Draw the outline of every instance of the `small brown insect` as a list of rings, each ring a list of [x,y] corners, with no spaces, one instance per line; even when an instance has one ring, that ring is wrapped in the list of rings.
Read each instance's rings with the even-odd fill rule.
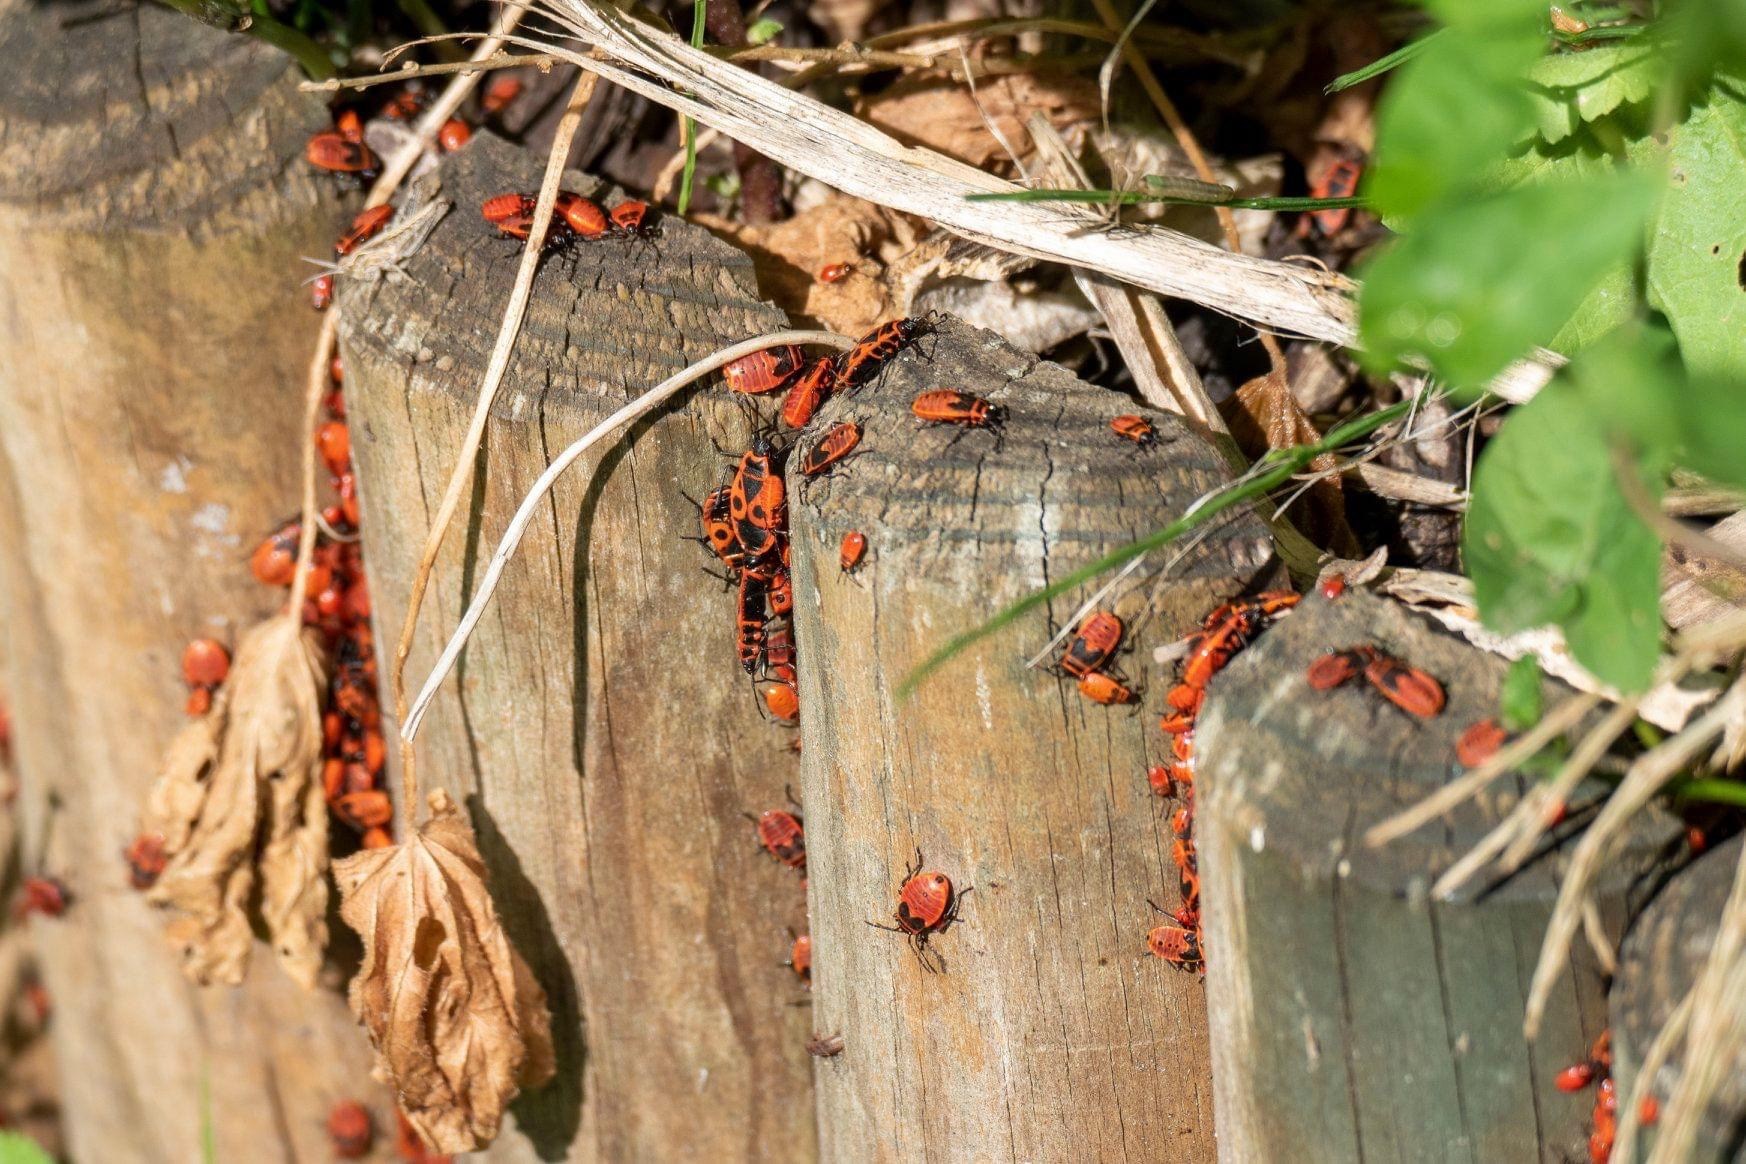
[[[840,1055],[844,1048],[844,1040],[841,1034],[822,1036],[815,1033],[805,1044],[806,1052],[815,1057],[834,1057]]]

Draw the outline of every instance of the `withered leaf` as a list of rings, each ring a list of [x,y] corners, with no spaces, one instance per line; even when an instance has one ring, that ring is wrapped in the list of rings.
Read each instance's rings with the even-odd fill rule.
[[[1224,410],[1234,438],[1253,457],[1267,451],[1320,441],[1322,435],[1294,399],[1284,369],[1276,369],[1242,384]],[[1306,534],[1319,545],[1341,555],[1355,552],[1357,542],[1346,520],[1343,490],[1337,475],[1321,479],[1309,487],[1299,505],[1298,520],[1304,524]],[[1329,454],[1312,460],[1310,468],[1321,471],[1333,468],[1336,460]]]
[[[343,920],[362,936],[366,960],[350,988],[350,1002],[378,1053],[378,1071],[394,1083],[404,1114],[422,1138],[438,1152],[471,1152],[495,1139],[504,1110],[523,1087],[539,1086],[556,1070],[545,994],[505,935],[486,887],[486,871],[469,823],[446,792],[430,793],[431,818],[404,844],[359,853],[336,864]]]
[[[166,836],[169,859],[148,899],[181,912],[167,932],[183,954],[185,972],[198,984],[241,982],[253,939],[246,909],[254,887],[257,838],[264,814],[275,815],[271,806],[281,798],[300,803],[311,783],[318,786],[321,745],[320,695],[326,684],[326,663],[319,637],[294,618],[275,617],[247,631],[240,640],[225,691],[205,718],[177,737],[150,803],[151,826]],[[290,890],[293,879],[283,870],[275,875],[277,917],[268,918],[276,948],[290,947],[284,962],[293,976],[310,985],[325,945],[326,888]],[[325,859],[325,824],[322,820],[323,846],[313,856],[300,836],[297,848],[303,862]],[[297,827],[274,827],[269,837],[284,840],[308,826],[300,821]]]

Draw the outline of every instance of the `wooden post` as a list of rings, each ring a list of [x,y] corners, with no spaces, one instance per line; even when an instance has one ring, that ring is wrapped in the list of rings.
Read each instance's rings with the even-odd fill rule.
[[[1454,742],[1466,726],[1496,712],[1504,664],[1366,592],[1351,592],[1331,603],[1313,596],[1234,661],[1212,686],[1197,729],[1197,837],[1203,886],[1221,1158],[1232,1160],[1292,1158],[1311,1146],[1317,1159],[1559,1161],[1584,1156],[1589,1100],[1554,1088],[1556,1071],[1581,1057],[1606,1023],[1604,984],[1581,937],[1572,952],[1575,967],[1554,990],[1538,1040],[1529,1045],[1521,1031],[1524,1001],[1556,892],[1561,855],[1546,855],[1468,903],[1430,903],[1431,882],[1502,817],[1525,785],[1508,779],[1500,791],[1379,850],[1362,843],[1364,830],[1456,776]],[[1309,690],[1304,671],[1320,654],[1371,642],[1441,680],[1448,704],[1435,720],[1415,719],[1384,700],[1362,680],[1324,693]],[[1618,933],[1628,893],[1680,831],[1675,820],[1654,810],[1597,887],[1603,918]],[[1578,811],[1565,831],[1588,819]]]
[[[1155,568],[1132,576],[1108,602],[1139,628],[1122,666],[1146,691],[1143,712],[1092,704],[1067,683],[1024,665],[1091,590],[1055,601],[954,659],[910,701],[896,700],[892,688],[934,648],[1065,572],[1163,525],[1225,478],[1217,455],[1172,418],[1153,413],[1159,444],[1142,450],[1112,433],[1111,417],[1136,410],[1129,399],[1090,387],[991,336],[953,321],[893,362],[880,384],[835,402],[815,426],[856,418],[864,425],[863,452],[828,479],[800,485],[792,510],[817,1033],[842,1036],[842,1054],[819,1062],[820,1136],[826,1159],[955,1160],[1208,1160],[1214,1149],[1202,985],[1147,955],[1148,900],[1174,885],[1168,821],[1145,776],[1166,754],[1155,711],[1163,688],[1149,655],[1212,606],[1273,569],[1266,529],[1247,515],[1218,526],[1158,582]],[[899,883],[917,848],[965,894],[960,922],[928,944],[946,971],[928,974],[900,936],[867,926],[891,923]],[[1002,433],[922,426],[909,409],[919,391],[958,387],[994,400],[1005,416]],[[870,548],[857,576],[840,573],[839,544],[848,531],[863,532]],[[1149,621],[1137,618],[1149,595],[1156,600]]]
[[[317,325],[300,282],[346,220],[341,200],[300,161],[304,137],[327,120],[320,104],[295,91],[296,72],[281,55],[148,4],[118,12],[98,5],[12,5],[0,19],[0,55],[11,67],[0,93],[0,564],[0,596],[29,864],[68,881],[75,901],[63,919],[33,921],[48,988],[70,1154],[81,1161],[198,1161],[206,1123],[219,1160],[288,1161],[326,1158],[326,1110],[341,1095],[368,1101],[391,1134],[392,1106],[369,1079],[370,1053],[337,991],[306,992],[288,980],[262,945],[243,988],[199,991],[184,981],[157,916],[129,886],[122,857],[166,742],[183,721],[179,653],[191,636],[227,638],[284,600],[249,577],[249,549],[297,504],[303,382]]]
[[[814,1156],[806,996],[784,961],[805,909],[799,879],[760,853],[745,813],[779,805],[798,768],[785,734],[761,719],[752,686],[736,662],[733,597],[704,572],[710,554],[682,538],[700,533],[695,499],[719,482],[751,433],[746,411],[712,385],[599,447],[563,478],[508,569],[487,615],[421,731],[422,773],[470,807],[492,875],[493,896],[552,1001],[559,1076],[519,1101],[492,1160],[805,1160]],[[417,687],[473,592],[473,580],[529,487],[555,454],[629,399],[721,346],[786,326],[779,312],[757,300],[751,259],[701,230],[669,219],[655,240],[602,239],[545,258],[466,502],[434,574],[408,676]],[[522,248],[486,226],[477,208],[489,194],[537,188],[544,159],[482,134],[441,168],[442,196],[456,203],[397,282],[339,288],[351,425],[380,643],[397,638],[415,563],[469,419]],[[566,185],[588,194],[596,183],[573,174]]]
[[[1648,1049],[1669,1017],[1693,986],[1715,942],[1720,920],[1742,856],[1742,839],[1736,837],[1704,855],[1670,881],[1634,922],[1622,953],[1611,995],[1613,1069],[1621,1105],[1632,1095]],[[1736,1064],[1708,1109],[1691,1160],[1708,1164],[1741,1159],[1741,1115],[1746,1112],[1746,1064]],[[1655,1077],[1653,1090],[1663,1114],[1683,1072],[1684,1051],[1678,1047]],[[1645,1147],[1634,1158],[1643,1160],[1649,1155]],[[1653,1127],[1644,1131],[1652,1139]]]

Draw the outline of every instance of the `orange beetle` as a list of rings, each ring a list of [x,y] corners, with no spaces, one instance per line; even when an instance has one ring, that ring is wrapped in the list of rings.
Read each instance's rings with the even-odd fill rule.
[[[343,109],[335,115],[335,131],[346,141],[352,143],[361,143],[364,139],[363,124],[358,113],[352,109]]]
[[[315,435],[317,450],[324,464],[336,478],[350,470],[349,431],[346,424],[340,421],[328,421],[319,426]]]
[[[785,398],[780,413],[784,424],[792,428],[802,428],[808,424],[834,388],[837,375],[835,361],[828,357],[821,357],[808,366],[794,381]]]
[[[293,582],[301,524],[293,520],[271,535],[258,546],[251,558],[251,572],[258,581],[269,586],[289,586]]]
[[[809,934],[801,934],[794,939],[791,949],[788,964],[805,984],[810,985],[810,973],[812,962],[812,942]]]
[[[334,812],[348,823],[361,830],[386,826],[392,819],[393,813],[391,800],[386,792],[378,789],[365,789],[344,794],[333,803]]]
[[[189,641],[180,659],[185,682],[192,687],[216,687],[225,681],[230,665],[230,656],[223,644],[209,637]]]
[[[626,200],[615,205],[611,210],[609,216],[615,232],[619,234],[636,237],[643,237],[652,232],[652,225],[648,221],[650,208],[647,202],[639,200]]]
[[[331,304],[334,293],[334,276],[330,273],[318,276],[310,282],[311,292],[311,305],[315,311],[324,311]]]
[[[62,882],[55,878],[43,876],[27,876],[22,879],[12,913],[14,920],[21,920],[34,914],[52,918],[61,916],[66,910],[70,901],[70,894]]]
[[[1118,435],[1142,447],[1149,447],[1156,443],[1156,433],[1154,427],[1150,421],[1141,416],[1132,414],[1125,414],[1113,418],[1110,423],[1111,430]]]
[[[458,118],[449,118],[439,130],[438,141],[440,148],[445,152],[452,153],[461,149],[470,142],[472,131],[465,121]]]
[[[521,81],[511,76],[499,76],[492,78],[486,88],[480,104],[488,115],[499,115],[523,92],[524,86]]]
[[[904,318],[883,323],[863,337],[855,346],[838,359],[838,386],[847,390],[858,388],[878,375],[884,364],[922,336],[935,331],[932,316]]]
[[[762,395],[778,390],[804,364],[805,356],[797,345],[782,345],[751,353],[725,366],[721,374],[729,390],[743,395]]]
[[[801,820],[794,814],[781,809],[770,809],[754,818],[758,842],[770,855],[791,868],[803,868],[806,863],[804,830]]]
[[[1365,666],[1365,679],[1390,702],[1409,714],[1422,718],[1433,718],[1444,708],[1446,696],[1443,687],[1435,678],[1388,655],[1380,654]]]
[[[1081,677],[1078,686],[1081,694],[1097,703],[1107,705],[1126,704],[1134,701],[1134,695],[1131,689],[1106,674],[1099,672],[1092,672]]]
[[[1111,612],[1095,611],[1082,622],[1060,660],[1059,668],[1069,676],[1080,678],[1103,668],[1118,648],[1124,632],[1123,622]]]
[[[839,561],[842,572],[849,573],[856,569],[862,562],[867,548],[867,540],[864,534],[856,531],[851,531],[844,534],[840,549]]]
[[[1158,925],[1147,934],[1147,948],[1151,954],[1181,969],[1192,972],[1200,972],[1204,964],[1198,935],[1194,929],[1170,925]],[[1167,912],[1149,901],[1153,909],[1161,913]]]
[[[826,284],[833,284],[840,281],[848,275],[853,269],[853,264],[848,262],[840,262],[826,265],[817,273],[817,281]]]
[[[956,921],[963,896],[972,891],[972,886],[956,891],[950,878],[938,871],[923,869],[923,857],[918,847],[914,866],[908,868],[900,886],[894,920],[898,923],[895,927],[869,921],[869,925],[905,935],[924,969],[931,973],[943,968],[936,956],[930,959],[927,942],[931,936],[943,933]]]
[[[586,240],[593,240],[604,236],[608,230],[608,221],[604,210],[597,202],[574,192],[565,190],[558,193],[554,205],[554,212],[577,236]]]
[[[819,475],[848,456],[859,444],[862,433],[861,427],[855,422],[845,421],[832,426],[820,440],[804,454],[799,467],[803,475],[810,478]]]
[[[956,389],[942,389],[922,393],[912,401],[912,411],[915,416],[930,423],[949,423],[975,428],[997,427],[1001,417],[1000,407],[983,398]]]
[[[1508,738],[1508,734],[1494,718],[1488,717],[1475,722],[1466,729],[1458,740],[1456,746],[1457,759],[1465,767],[1477,767],[1491,758]]]
[[[784,479],[768,446],[761,440],[741,456],[729,488],[729,514],[735,526],[736,539],[749,557],[761,558],[777,548],[787,521],[786,489]]]
[[[768,593],[768,598],[771,614],[777,617],[788,616],[793,610],[793,591],[790,573],[785,569],[778,569],[771,581]]]
[[[343,1099],[335,1102],[330,1111],[327,1123],[327,1130],[335,1157],[344,1160],[361,1159],[369,1153],[373,1137],[373,1124],[368,1110],[355,1100]]]
[[[730,513],[730,486],[721,486],[710,492],[699,506],[700,519],[704,533],[703,540],[723,563],[731,568],[736,568],[744,561],[745,551],[739,544]]]
[[[392,206],[384,204],[368,208],[360,212],[354,219],[349,230],[335,245],[335,254],[344,257],[382,230],[393,217],[396,211]]]
[[[374,152],[360,140],[349,140],[338,131],[323,131],[311,136],[306,145],[306,159],[317,168],[335,173],[352,174],[367,178],[373,176],[381,163]]]
[[[765,688],[762,694],[766,708],[773,717],[784,723],[796,723],[799,716],[799,702],[797,692],[793,683],[784,681],[772,684]]]
[[[135,890],[145,890],[154,885],[167,864],[166,841],[162,834],[141,832],[123,853],[129,870],[129,883]]]

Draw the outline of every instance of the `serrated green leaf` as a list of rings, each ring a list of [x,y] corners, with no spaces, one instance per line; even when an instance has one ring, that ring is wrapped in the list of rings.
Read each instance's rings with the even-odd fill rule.
[[[1541,669],[1534,655],[1525,655],[1512,663],[1501,686],[1499,702],[1501,726],[1512,733],[1525,731],[1539,721],[1543,713]]]
[[[53,1158],[41,1147],[33,1141],[20,1134],[12,1132],[0,1132],[0,1164],[54,1164]]]
[[[1444,207],[1367,264],[1362,273],[1360,325],[1366,365],[1379,373],[1411,358],[1421,359],[1456,389],[1477,390],[1515,358],[1552,338],[1605,276],[1630,260],[1641,244],[1643,224],[1656,196],[1656,184],[1640,175],[1618,174],[1584,181],[1529,184]]]
[[[1650,303],[1666,315],[1679,341],[1684,362],[1693,373],[1746,381],[1746,196],[1746,105],[1737,89],[1717,85],[1704,103],[1692,107],[1686,120],[1665,134],[1670,186],[1650,234],[1647,256],[1647,290]]]
[[[1666,64],[1649,37],[1602,45],[1580,52],[1557,53],[1543,57],[1528,70],[1529,91],[1535,112],[1539,136],[1548,143],[1556,143],[1571,135],[1580,124],[1597,120],[1624,105],[1646,101],[1666,74]]]
[[[1543,37],[1537,20],[1514,19],[1497,25],[1451,27],[1431,41],[1417,57],[1400,68],[1382,96],[1376,113],[1377,137],[1374,159],[1367,172],[1364,193],[1384,216],[1395,221],[1408,220],[1470,182],[1532,132],[1535,122],[1524,74],[1542,50]]]
[[[1561,627],[1574,657],[1600,679],[1629,692],[1643,689],[1650,681],[1659,651],[1659,538],[1632,513],[1615,483],[1606,433],[1591,404],[1560,375],[1529,403],[1516,409],[1487,449],[1476,470],[1464,541],[1464,554],[1483,619],[1493,629],[1508,634],[1555,622]],[[1585,352],[1571,366],[1589,359]]]

